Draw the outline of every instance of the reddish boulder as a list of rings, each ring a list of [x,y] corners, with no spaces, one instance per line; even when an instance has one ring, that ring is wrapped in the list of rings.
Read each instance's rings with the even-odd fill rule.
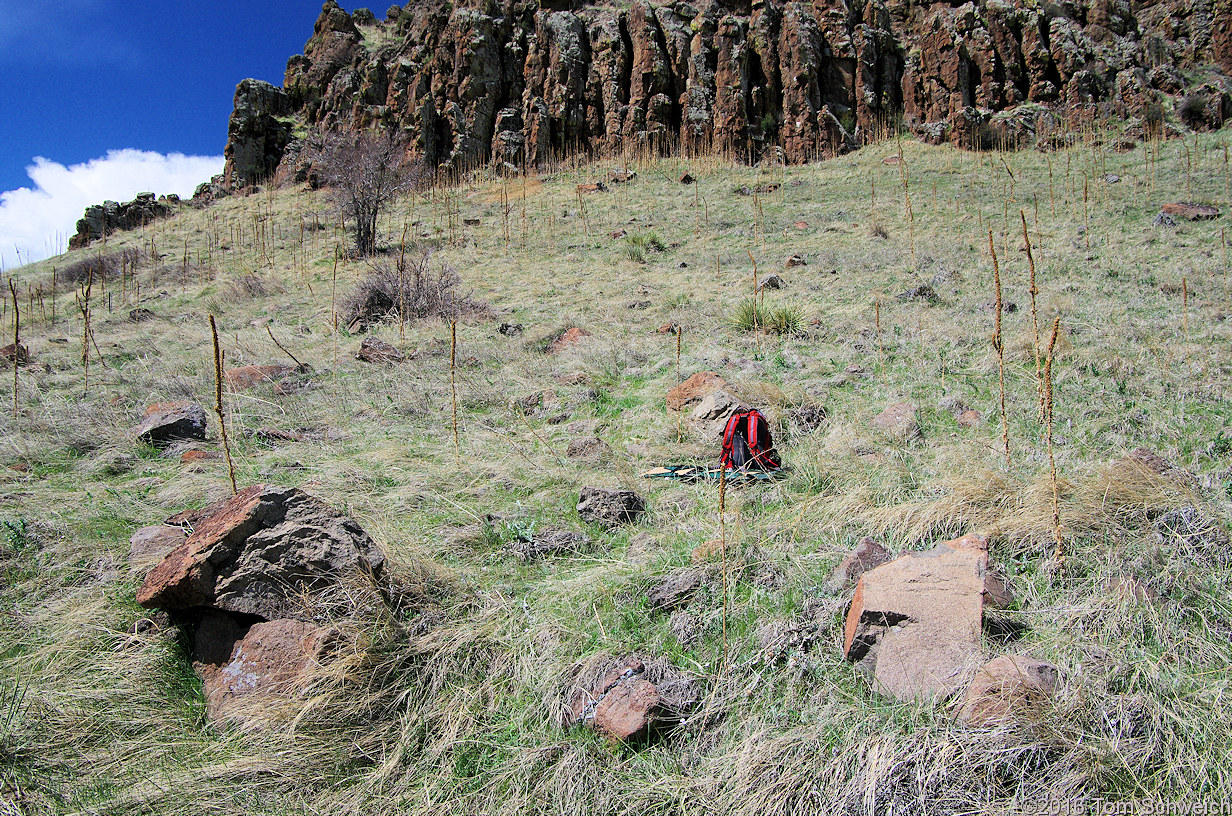
[[[700,401],[707,395],[715,391],[729,389],[729,384],[721,375],[711,371],[702,371],[694,374],[680,384],[668,391],[666,398],[666,405],[669,410],[681,410]]]
[[[981,661],[981,639],[988,542],[980,535],[970,534],[923,552],[911,552],[862,574],[845,621],[844,654],[868,674],[876,691],[903,701],[948,696],[959,689]]]
[[[270,703],[292,696],[322,659],[335,635],[334,631],[301,621],[285,619],[256,623],[246,629],[229,616],[212,612],[198,627],[194,652],[194,667],[202,678],[208,713],[211,720],[250,719],[244,710],[258,707],[267,713]]]
[[[269,365],[252,365],[229,369],[224,374],[224,381],[229,389],[233,391],[244,391],[266,382],[273,382],[281,380],[297,370],[294,366],[282,364],[273,364]]]
[[[1053,665],[1022,656],[1002,655],[984,665],[969,683],[959,708],[958,719],[974,727],[997,727],[1038,716],[1058,685],[1058,669]]]
[[[164,447],[178,440],[205,440],[207,424],[205,409],[197,403],[186,401],[172,401],[153,404],[146,409],[142,420],[134,430],[134,435],[141,441],[159,447]]]
[[[1162,205],[1161,212],[1191,221],[1210,220],[1219,216],[1219,210],[1213,206],[1188,202],[1170,202]]]
[[[550,343],[547,348],[547,352],[550,354],[558,353],[581,342],[584,338],[592,336],[591,333],[578,327],[571,327],[564,332]]]
[[[377,575],[383,564],[383,556],[367,534],[352,519],[338,515],[324,503],[296,489],[257,484],[237,494],[213,514],[201,520],[191,536],[148,573],[136,597],[141,606],[178,610],[206,607],[272,619],[302,615],[302,599],[336,582],[343,574],[357,572]]]

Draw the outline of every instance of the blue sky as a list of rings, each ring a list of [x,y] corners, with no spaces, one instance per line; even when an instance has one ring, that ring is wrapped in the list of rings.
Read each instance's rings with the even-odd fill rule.
[[[235,86],[244,77],[256,77],[280,85],[288,56],[301,52],[321,8],[321,0],[269,0],[259,2],[176,0],[0,0],[0,261],[6,268],[45,255],[70,233],[84,205],[108,198],[125,201],[141,190],[184,193],[209,176],[188,180],[213,164],[177,157],[207,157],[220,167]],[[68,208],[71,195],[95,197]],[[158,182],[191,186],[186,189],[158,188]],[[351,11],[360,4],[343,4]]]

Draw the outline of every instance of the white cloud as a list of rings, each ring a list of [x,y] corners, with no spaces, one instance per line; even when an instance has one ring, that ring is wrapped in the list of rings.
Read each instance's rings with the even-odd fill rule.
[[[0,264],[6,269],[48,257],[64,249],[86,207],[106,200],[129,201],[143,191],[190,196],[197,185],[223,170],[223,156],[190,156],[125,149],[111,151],[104,157],[68,167],[38,156],[26,170],[34,186],[0,193]]]

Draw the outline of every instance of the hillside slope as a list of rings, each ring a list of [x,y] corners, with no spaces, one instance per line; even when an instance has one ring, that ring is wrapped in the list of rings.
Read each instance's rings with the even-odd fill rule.
[[[19,271],[21,337],[31,359],[17,370],[17,411],[0,415],[0,809],[15,813],[727,814],[1043,812],[1054,802],[1220,802],[1232,797],[1230,492],[1232,307],[1227,227],[1230,180],[1226,131],[1112,151],[1108,135],[1079,132],[1080,145],[1053,153],[973,153],[911,141],[885,142],[817,165],[737,167],[720,157],[567,164],[515,180],[477,172],[402,199],[381,219],[381,254],[367,262],[346,257],[349,237],[323,195],[302,185],[231,197]],[[313,622],[336,630],[341,645],[295,694],[271,697],[232,721],[212,715],[192,661],[191,627],[135,602],[147,564],[128,555],[133,531],[232,493],[215,418],[205,441],[170,452],[136,442],[133,429],[151,402],[215,399],[209,315],[215,316],[226,369],[279,364],[271,381],[235,376],[223,397],[237,481],[297,487],[358,522],[385,555],[386,594],[339,586]],[[865,535],[912,554],[967,532],[982,532],[1016,599],[985,617],[977,657],[1024,654],[1056,667],[1058,687],[993,728],[959,720],[955,697],[903,702],[882,693],[842,652],[850,585],[830,583],[831,571]],[[709,369],[768,415],[789,473],[770,484],[728,485],[721,516],[718,484],[641,479],[654,465],[714,462],[718,443],[664,398],[684,377]],[[621,745],[565,718],[575,688],[633,653],[651,678],[683,676],[697,696],[688,716],[645,745]],[[362,336],[347,327],[351,293],[404,252],[458,275],[457,292],[488,304],[451,326],[438,318],[376,322]],[[646,499],[643,517],[611,528],[581,521],[576,508],[583,486],[633,489]],[[1035,323],[1045,347],[1055,318],[1051,428],[1040,420]],[[1003,443],[991,235],[1002,285],[1008,462]],[[1177,197],[1216,205],[1213,221],[1159,216]],[[84,332],[84,261],[115,259],[90,290],[92,341]],[[897,432],[876,417],[898,402],[914,408],[917,433]],[[374,337],[404,353],[402,362],[370,363],[355,356]],[[770,272],[783,283],[759,296],[774,320],[739,324]],[[550,354],[551,342],[572,326],[590,334]],[[1022,223],[1027,223],[1038,286],[1034,304]],[[665,609],[664,578],[687,589]],[[1055,563],[1054,495],[1065,559]],[[534,543],[564,540],[564,548],[535,554]]]

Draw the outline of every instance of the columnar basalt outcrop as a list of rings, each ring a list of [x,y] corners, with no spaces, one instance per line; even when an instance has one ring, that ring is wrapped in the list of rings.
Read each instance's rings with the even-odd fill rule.
[[[1042,130],[1064,132],[1077,122],[1106,117],[1138,117],[1148,128],[1181,105],[1189,86],[1209,85],[1202,105],[1212,110],[1227,102],[1232,59],[1231,0],[1042,0],[915,3],[898,0],[813,0],[705,0],[622,4],[515,0],[428,0],[389,9],[386,19],[348,14],[331,0],[325,4],[303,54],[290,58],[282,91],[249,81],[241,86],[231,124],[227,178],[251,181],[271,172],[280,154],[295,154],[288,116],[309,128],[338,129],[381,127],[404,133],[429,164],[539,163],[564,152],[667,148],[673,144],[724,148],[745,161],[770,156],[796,162],[843,153],[875,133],[880,124],[901,117],[931,138],[974,147],[1032,144]],[[1194,120],[1200,126],[1219,126],[1223,120],[1208,115]]]

